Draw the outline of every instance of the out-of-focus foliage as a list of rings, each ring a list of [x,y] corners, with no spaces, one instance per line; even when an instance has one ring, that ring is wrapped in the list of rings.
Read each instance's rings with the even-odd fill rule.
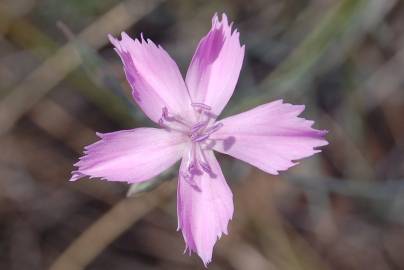
[[[235,215],[230,224],[230,233],[217,243],[211,269],[403,269],[404,227],[404,90],[404,4],[397,0],[281,0],[220,1],[154,0],[63,1],[59,0],[2,0],[0,7],[0,269],[204,269],[197,256],[181,255],[185,245],[177,228],[175,200],[176,170],[169,171],[152,181],[130,187],[126,184],[87,180],[72,183],[66,182],[73,165],[85,145],[96,141],[95,131],[106,132],[152,124],[132,102],[120,61],[107,40],[107,33],[118,35],[122,30],[137,38],[142,33],[163,46],[177,62],[184,75],[198,41],[208,31],[213,12],[226,12],[240,32],[242,41],[246,46],[246,55],[242,72],[235,94],[225,112],[226,116],[280,97],[297,104],[306,104],[305,116],[316,121],[316,127],[329,130],[327,137],[330,143],[320,155],[302,161],[295,168],[278,176],[272,176],[225,156],[219,155],[225,175],[234,192]]]

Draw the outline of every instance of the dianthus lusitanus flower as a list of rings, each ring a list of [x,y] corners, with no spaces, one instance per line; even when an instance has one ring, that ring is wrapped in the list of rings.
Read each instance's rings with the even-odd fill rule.
[[[229,221],[233,215],[233,196],[214,154],[214,150],[242,160],[270,174],[276,174],[295,165],[295,161],[320,151],[316,148],[328,144],[324,139],[325,132],[312,128],[313,122],[298,117],[305,107],[284,103],[280,100],[262,105],[250,110],[221,120],[217,119],[232,95],[238,79],[244,56],[244,46],[240,45],[239,32],[233,29],[224,13],[220,20],[216,14],[212,20],[212,27],[200,42],[193,57],[184,80],[176,64],[163,48],[154,44],[151,40],[142,38],[133,40],[124,32],[120,40],[110,36],[110,40],[122,61],[126,77],[132,89],[133,98],[143,111],[160,128],[139,128],[102,134],[97,134],[101,139],[85,148],[84,155],[75,165],[77,169],[72,172],[72,181],[86,176],[115,181],[135,183],[151,179],[181,160],[178,179],[177,202],[178,227],[182,232],[186,245],[186,250],[196,252],[201,258],[205,265],[211,261],[214,244],[222,234],[226,234]]]

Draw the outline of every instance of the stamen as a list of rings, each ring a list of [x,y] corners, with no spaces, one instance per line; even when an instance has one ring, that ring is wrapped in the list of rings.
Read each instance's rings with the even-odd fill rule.
[[[200,174],[200,170],[198,168],[196,153],[196,145],[194,144],[192,144],[191,149],[189,154],[189,158],[187,166],[187,170],[189,174],[193,175],[198,174]]]
[[[162,117],[159,119],[158,124],[162,127],[170,131],[170,130],[174,130],[182,133],[187,134],[190,127],[187,123],[182,120],[179,116],[170,116],[168,111],[167,107],[163,107],[162,110]],[[168,122],[177,123],[185,127],[186,129],[187,130],[183,130],[176,128],[170,127],[167,123]]]
[[[197,162],[196,161],[192,161],[188,167],[188,171],[190,175],[200,175],[203,173],[199,170]]]
[[[209,111],[205,111],[203,112],[205,116],[206,116],[210,119],[216,119],[218,116],[215,114]]]
[[[202,168],[206,173],[211,174],[213,173],[210,166],[209,165],[209,164],[203,161],[199,161],[199,163]]]
[[[209,119],[208,121],[203,121],[196,124],[191,127],[191,133],[195,133],[204,128],[209,123]]]
[[[211,109],[211,107],[203,103],[195,102],[197,103],[191,103],[191,106],[195,107],[193,108],[198,108],[205,111],[210,111]]]
[[[182,177],[195,188],[200,189],[196,183],[194,178],[203,174],[206,173],[212,178],[216,178],[217,176],[212,169],[201,146],[206,144],[211,145],[211,143],[209,139],[210,135],[219,130],[224,125],[220,123],[213,124],[217,116],[210,111],[211,107],[203,103],[191,103],[197,113],[199,113],[198,122],[192,125],[187,123],[184,119],[176,115],[172,115],[171,116],[166,106],[162,108],[162,115],[158,122],[160,126],[170,131],[177,131],[187,135],[191,141],[191,148],[189,152],[188,162],[185,167],[180,173],[181,178]],[[185,128],[185,130],[181,129]]]
[[[203,146],[204,150],[211,150],[216,144],[217,139],[214,140],[209,139],[205,140],[204,142],[202,142],[201,146]]]
[[[190,136],[192,142],[201,142],[209,138],[210,134],[192,134],[191,137]]]
[[[167,107],[163,107],[162,110],[162,118],[168,120],[169,121],[168,111]]]
[[[180,174],[180,176],[194,188],[199,191],[201,190],[197,183],[194,180],[193,175],[191,175],[185,172],[181,171]]]
[[[192,142],[201,142],[209,138],[210,135],[220,129],[223,125],[222,123],[218,123],[213,126],[207,129],[201,134],[197,132],[192,132],[190,138]]]
[[[215,125],[211,127],[206,130],[205,131],[206,134],[210,135],[218,130],[222,127],[223,127],[223,123],[219,123],[215,124]]]
[[[164,119],[160,118],[158,122],[158,125],[162,128],[168,131],[176,131],[180,133],[187,134],[188,136],[189,132],[189,131],[185,129],[175,128],[171,127],[166,124],[165,123]]]
[[[200,144],[199,147],[200,158],[198,160],[198,162],[204,172],[206,172],[212,178],[216,178],[217,176],[213,171],[211,168],[210,164],[209,164],[207,159],[205,155],[205,153],[202,148]]]
[[[165,129],[169,130],[169,127],[164,124],[164,119],[162,118],[161,117],[158,121],[159,126]]]

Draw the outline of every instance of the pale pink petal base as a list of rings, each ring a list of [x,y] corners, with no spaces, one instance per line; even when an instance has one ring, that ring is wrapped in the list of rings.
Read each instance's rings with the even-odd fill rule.
[[[316,148],[328,144],[324,137],[327,132],[315,129],[311,127],[314,122],[297,116],[304,110],[304,106],[300,105],[290,105],[279,100],[259,106],[253,109],[224,119],[218,122],[223,124],[222,128],[210,137],[215,141],[214,149],[249,163],[271,174],[278,174],[279,171],[283,171],[296,164],[294,161],[310,156],[321,151]]]
[[[210,176],[206,173],[199,175],[195,175],[193,181],[186,180],[180,176],[178,181],[177,200],[178,228],[181,229],[186,245],[186,249],[190,252],[196,252],[201,258],[206,266],[211,261],[214,244],[223,234],[227,234],[227,226],[233,215],[234,208],[233,204],[232,193],[226,182],[219,165],[212,151],[207,151],[206,154],[207,159],[215,175]],[[181,164],[180,172],[186,169],[187,157],[184,157]]]
[[[75,165],[78,169],[72,172],[71,181],[87,176],[91,178],[96,177],[113,181],[122,181],[132,183],[148,180],[157,175],[171,166],[182,157],[185,145],[183,135],[168,132],[162,129],[148,128],[137,128],[139,129],[128,130],[102,134],[96,134],[102,139],[95,143],[85,147],[84,155]]]

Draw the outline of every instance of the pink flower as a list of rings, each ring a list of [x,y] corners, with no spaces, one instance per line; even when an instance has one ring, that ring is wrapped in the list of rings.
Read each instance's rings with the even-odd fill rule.
[[[213,150],[230,155],[253,165],[266,172],[276,174],[297,164],[293,161],[310,156],[320,151],[315,148],[328,144],[323,138],[326,132],[311,128],[313,122],[298,117],[305,107],[284,103],[280,100],[265,104],[240,114],[221,120],[216,119],[231,97],[238,79],[244,55],[244,46],[240,45],[238,31],[233,29],[224,13],[220,21],[216,14],[212,20],[212,28],[200,42],[193,57],[184,81],[176,64],[161,46],[157,46],[150,40],[133,40],[123,32],[121,40],[109,37],[123,63],[127,79],[132,88],[133,98],[147,116],[162,128],[139,128],[103,134],[98,134],[100,140],[85,148],[84,155],[75,165],[78,169],[72,173],[72,181],[86,176],[97,177],[111,181],[121,181],[135,183],[148,180],[165,170],[181,159],[177,195],[178,228],[182,230],[187,250],[198,254],[206,265],[211,261],[214,244],[223,233],[227,234],[228,221],[233,217],[233,206],[232,193],[224,177]]]

